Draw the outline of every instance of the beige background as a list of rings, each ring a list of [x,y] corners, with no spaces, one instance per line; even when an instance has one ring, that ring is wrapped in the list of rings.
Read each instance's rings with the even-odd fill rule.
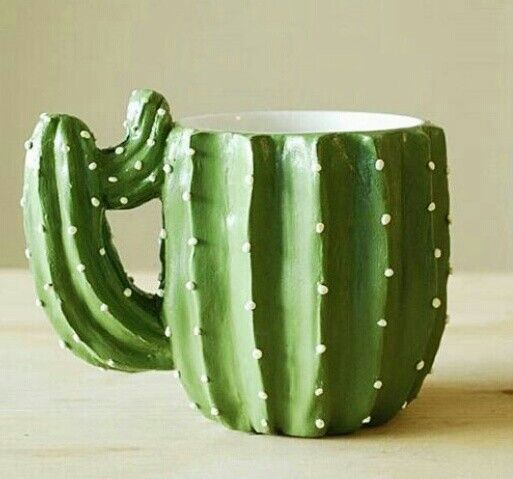
[[[446,129],[450,151],[453,230],[453,265],[460,270],[513,270],[512,166],[513,130],[513,3],[509,0],[375,0],[208,1],[98,0],[0,0],[0,205],[0,266],[24,266],[24,245],[19,208],[24,140],[29,136],[40,111],[69,112],[89,123],[103,147],[121,140],[126,97],[134,87],[150,87],[163,92],[170,102],[175,118],[194,113],[244,109],[289,108],[341,109],[401,112],[428,118]],[[112,215],[117,241],[130,268],[156,268],[156,238],[159,227],[158,205],[149,205],[140,210]]]

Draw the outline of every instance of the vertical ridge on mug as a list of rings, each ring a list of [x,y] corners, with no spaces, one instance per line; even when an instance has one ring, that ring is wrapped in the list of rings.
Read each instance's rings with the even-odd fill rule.
[[[252,224],[251,215],[258,185],[254,175],[255,161],[259,162],[261,158],[255,157],[250,138],[246,136],[227,134],[220,156],[226,159],[226,187],[229,213],[227,219],[229,258],[228,265],[230,277],[230,292],[232,300],[232,316],[233,342],[237,374],[243,395],[242,401],[253,430],[261,432],[268,432],[269,417],[267,397],[267,386],[264,380],[264,368],[268,361],[269,346],[262,339],[262,329],[268,322],[269,315],[260,316],[262,306],[256,293],[257,283],[254,273],[253,255],[255,250],[261,249],[269,255],[268,245],[266,243],[266,231],[255,230]]]
[[[190,400],[203,411],[209,408],[212,401],[204,379],[208,379],[204,357],[202,353],[202,338],[195,337],[193,333],[195,327],[204,328],[203,324],[197,322],[198,316],[196,305],[191,296],[194,292],[187,289],[188,282],[192,280],[190,275],[193,262],[197,260],[197,248],[188,245],[188,239],[197,237],[198,232],[194,231],[189,202],[184,201],[184,194],[190,193],[194,171],[192,156],[188,154],[191,140],[191,131],[174,128],[169,135],[164,161],[167,165],[172,159],[174,171],[172,175],[167,175],[163,185],[162,196],[163,215],[166,228],[164,236],[166,256],[165,267],[166,286],[162,313],[163,319],[170,333],[175,367]],[[198,246],[206,248],[208,244],[205,239],[198,238]]]
[[[321,332],[322,306],[325,296],[319,293],[319,288],[325,288],[322,266],[322,243],[314,227],[319,222],[320,206],[319,195],[323,172],[317,157],[317,136],[289,136],[274,140],[283,146],[278,160],[280,164],[280,197],[281,209],[282,249],[274,252],[274,260],[282,264],[280,296],[283,326],[282,344],[274,346],[284,349],[285,355],[281,381],[288,384],[288,410],[282,418],[284,423],[275,425],[287,435],[324,435],[324,427],[316,428],[315,421],[322,414],[320,401],[314,394],[322,370],[324,342]]]
[[[422,359],[424,347],[431,329],[433,310],[430,303],[434,295],[433,284],[434,273],[430,243],[432,242],[431,217],[427,207],[431,200],[430,184],[427,165],[430,156],[428,139],[421,129],[402,133],[381,135],[376,138],[376,145],[388,167],[389,180],[388,199],[393,220],[387,228],[390,232],[391,249],[393,253],[395,274],[389,281],[391,292],[387,299],[385,338],[382,361],[383,365],[382,377],[383,387],[371,414],[373,424],[380,424],[387,420],[407,401],[410,387],[418,374],[424,375],[424,371],[417,371],[415,365]]]
[[[442,129],[432,125],[427,125],[422,129],[428,137],[430,148],[430,161],[428,165],[421,165],[430,173],[432,200],[436,205],[435,211],[431,212],[432,228],[432,242],[429,256],[431,260],[431,266],[435,271],[434,298],[439,298],[442,306],[434,309],[430,335],[426,344],[423,356],[421,360],[425,363],[423,368],[424,374],[417,374],[407,400],[415,399],[421,387],[425,375],[430,373],[441,339],[446,323],[447,297],[446,285],[450,270],[449,259],[450,255],[449,220],[449,198],[447,160],[445,137]]]
[[[268,398],[266,402],[268,417],[260,419],[260,427],[265,426],[274,433],[282,433],[288,422],[288,408],[286,402],[278,398],[291,398],[290,387],[287,373],[289,352],[286,347],[285,311],[282,301],[284,284],[282,280],[283,276],[283,263],[278,260],[278,255],[284,248],[283,215],[288,213],[283,209],[283,161],[282,163],[283,142],[265,134],[251,137],[251,144],[253,159],[253,191],[251,201],[250,221],[249,225],[251,248],[252,296],[256,306],[253,314],[255,329],[255,336],[265,356],[261,364],[264,388]]]
[[[326,315],[329,319],[325,324],[328,348],[327,354],[325,396],[329,402],[331,415],[328,429],[329,433],[343,433],[358,428],[364,418],[368,416],[378,392],[372,385],[380,379],[382,339],[385,330],[377,326],[378,319],[382,317],[390,282],[384,275],[384,271],[390,266],[387,227],[382,226],[381,217],[387,210],[387,188],[385,174],[375,168],[376,154],[372,138],[365,135],[343,135],[333,134],[319,140],[319,149],[326,171],[323,183],[323,213],[326,223],[325,250],[324,260],[331,286],[326,305]]]

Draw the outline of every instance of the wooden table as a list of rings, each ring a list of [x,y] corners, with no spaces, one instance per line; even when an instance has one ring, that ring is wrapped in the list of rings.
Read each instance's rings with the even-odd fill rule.
[[[81,362],[57,347],[57,339],[41,311],[35,306],[32,282],[26,271],[0,271],[0,479],[152,478],[332,478],[513,478],[513,276],[481,275],[457,275],[452,278],[450,289],[451,319],[434,369],[417,401],[387,425],[344,437],[316,440],[252,435],[229,431],[192,411],[176,379],[170,373],[151,373],[132,375],[100,371]],[[149,282],[148,276],[136,276],[143,285]]]

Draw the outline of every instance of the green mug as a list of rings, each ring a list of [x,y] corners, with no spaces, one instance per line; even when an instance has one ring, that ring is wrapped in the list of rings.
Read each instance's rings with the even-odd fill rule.
[[[164,97],[149,90],[133,91],[128,107],[126,139],[116,147],[98,150],[89,127],[72,116],[43,114],[26,146],[25,180],[22,201],[28,256],[36,284],[38,305],[44,309],[61,339],[60,345],[99,368],[126,371],[175,369],[192,403],[204,415],[237,430],[308,437],[349,433],[363,426],[383,424],[415,398],[433,362],[445,326],[447,277],[449,273],[448,192],[445,138],[441,129],[419,119],[397,115],[348,112],[249,112],[192,117],[173,123]],[[159,288],[155,296],[138,289],[124,271],[113,244],[105,210],[134,208],[153,198],[161,199],[163,210],[160,256],[162,264]]]

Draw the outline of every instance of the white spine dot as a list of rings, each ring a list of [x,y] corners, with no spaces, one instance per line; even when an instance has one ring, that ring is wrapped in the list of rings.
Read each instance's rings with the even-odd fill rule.
[[[370,423],[371,419],[371,416],[368,416],[362,420],[362,424],[366,424]]]
[[[99,250],[99,254],[102,256],[103,256],[107,253],[106,252],[105,248],[100,248]]]
[[[103,312],[107,312],[108,310],[109,309],[107,304],[103,303],[102,303],[100,307],[100,310]]]
[[[386,327],[387,325],[387,321],[385,319],[381,319],[377,321],[377,325],[381,327]]]
[[[157,111],[157,115],[160,116],[164,116],[166,112],[167,111],[163,108],[159,108]]]
[[[384,273],[385,277],[389,278],[393,276],[394,274],[394,270],[391,268],[387,268]]]
[[[165,329],[164,333],[166,337],[170,338],[171,336],[171,329],[168,325]]]
[[[312,162],[311,168],[312,172],[317,173],[321,171],[322,169],[322,165],[316,162],[314,162],[313,164]]]
[[[401,409],[403,409],[403,410],[407,407],[408,403],[407,401],[406,401],[402,404]]]
[[[429,161],[428,164],[428,168],[432,171],[434,171],[436,166],[434,162],[433,161]]]
[[[128,288],[125,288],[123,292],[123,293],[125,297],[129,297],[132,296],[132,289]]]
[[[251,311],[255,309],[256,307],[256,303],[254,301],[250,300],[245,303],[244,307],[247,311]]]
[[[434,256],[437,260],[438,259],[442,256],[442,252],[441,249],[437,248],[435,248],[434,251]]]
[[[118,178],[114,176],[109,176],[108,179],[109,182],[112,183],[116,183],[118,180]]]
[[[119,155],[124,153],[124,147],[120,146],[119,146],[115,148],[115,154]]]
[[[326,226],[322,223],[320,222],[316,224],[315,229],[316,233],[320,234],[324,231],[325,227]]]
[[[82,273],[83,272],[84,272],[86,268],[84,264],[78,264],[76,268],[78,272]]]
[[[385,165],[384,161],[381,159],[377,159],[375,163],[375,169],[379,171],[382,171]]]
[[[120,202],[122,205],[126,205],[128,202],[128,198],[126,197],[120,197]]]
[[[319,295],[325,295],[327,294],[329,290],[327,286],[323,284],[319,283],[317,286],[317,291]]]
[[[196,336],[200,336],[202,333],[202,331],[200,327],[199,326],[195,326],[193,329],[193,335]]]
[[[200,382],[204,384],[209,383],[209,379],[207,375],[204,374],[200,376]]]
[[[433,202],[429,203],[429,204],[427,208],[428,211],[431,212],[435,211],[436,207],[436,204]]]
[[[425,365],[425,362],[422,360],[418,362],[415,367],[416,367],[416,370],[419,371],[423,369]]]
[[[182,200],[186,202],[191,201],[191,193],[188,191],[184,192],[183,192],[182,196]]]
[[[381,380],[376,380],[373,384],[374,389],[379,390],[382,388],[383,384]]]
[[[91,138],[91,136],[90,132],[86,130],[82,130],[80,133],[80,135],[82,138],[89,139]]]
[[[151,138],[149,138],[146,142],[146,143],[149,147],[153,147],[155,144],[155,140]]]
[[[438,297],[434,297],[436,298],[433,298],[432,303],[433,308],[437,309],[438,308],[441,306],[441,301]]]
[[[387,213],[386,213],[381,216],[381,224],[384,225],[388,225],[391,221],[391,215]]]
[[[190,280],[185,283],[186,290],[192,291],[196,289],[196,283],[193,281]]]
[[[140,171],[142,168],[142,161],[138,160],[134,163],[133,167],[135,167],[133,168]]]
[[[243,253],[249,253],[251,250],[251,244],[248,242],[244,242],[241,248],[241,249]]]
[[[64,153],[68,153],[70,150],[70,146],[66,144],[63,144],[61,147],[61,151]]]
[[[323,388],[316,388],[314,392],[315,396],[320,396],[324,393]]]
[[[91,204],[95,207],[99,207],[100,203],[99,199],[95,197],[92,197],[91,200]]]
[[[188,247],[189,246],[196,246],[198,243],[198,239],[194,237],[192,237],[187,240]]]
[[[264,391],[259,391],[258,393],[258,397],[263,400],[267,400],[268,398],[268,396],[266,392]]]
[[[96,169],[97,168],[97,164],[96,162],[92,162],[88,164],[88,169],[92,171]]]
[[[257,360],[262,358],[263,354],[261,350],[257,348],[256,348],[252,351],[252,355],[254,359],[258,359]]]
[[[317,354],[323,354],[326,350],[326,346],[323,344],[318,344],[315,349]]]
[[[212,407],[210,411],[212,416],[217,416],[219,415],[219,411],[216,407]]]
[[[72,225],[68,227],[68,234],[73,236],[74,235],[76,234],[78,230],[77,229],[74,225]]]
[[[325,423],[323,419],[317,418],[315,421],[315,426],[319,429],[323,429],[325,427]]]

